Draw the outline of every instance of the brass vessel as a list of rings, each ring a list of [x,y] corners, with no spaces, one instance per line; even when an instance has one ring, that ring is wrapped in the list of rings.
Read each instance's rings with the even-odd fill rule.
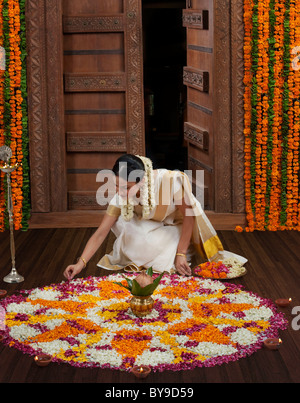
[[[133,296],[131,300],[130,301],[130,307],[134,315],[138,316],[139,317],[143,317],[149,314],[152,310],[154,305],[154,301],[150,294],[149,296]]]

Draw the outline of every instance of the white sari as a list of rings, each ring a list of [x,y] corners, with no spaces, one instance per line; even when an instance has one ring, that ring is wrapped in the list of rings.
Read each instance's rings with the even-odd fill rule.
[[[248,260],[233,253],[224,250],[220,240],[198,201],[192,193],[190,183],[187,175],[179,171],[169,171],[165,169],[158,169],[154,178],[155,206],[147,219],[142,218],[140,205],[135,206],[133,216],[128,222],[121,216],[121,204],[119,194],[115,195],[108,206],[107,214],[119,218],[111,229],[116,237],[112,252],[103,256],[97,266],[110,270],[119,270],[133,264],[140,268],[152,267],[153,271],[160,272],[166,271],[170,273],[175,271],[174,263],[178,244],[180,239],[183,219],[182,215],[177,207],[184,197],[185,203],[190,206],[189,213],[195,216],[195,220],[191,242],[187,257],[189,262],[194,253],[198,260],[218,261],[227,258],[235,258],[244,264]]]

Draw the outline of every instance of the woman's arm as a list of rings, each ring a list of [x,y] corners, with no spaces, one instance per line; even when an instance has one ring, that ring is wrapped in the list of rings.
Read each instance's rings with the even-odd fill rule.
[[[117,221],[117,217],[115,217],[105,214],[102,221],[100,225],[93,235],[91,236],[84,249],[81,255],[81,257],[76,264],[70,265],[66,268],[64,272],[64,276],[69,280],[70,280],[76,275],[80,273],[81,271],[99,248],[105,239],[113,225]]]
[[[181,212],[183,216],[182,233],[178,245],[177,249],[177,253],[175,260],[175,265],[176,269],[180,274],[187,275],[191,275],[192,273],[191,269],[187,261],[186,256],[187,251],[190,244],[195,219],[194,215],[187,214],[187,212],[191,212],[191,208],[185,202],[182,198],[182,203],[178,205],[178,208]]]

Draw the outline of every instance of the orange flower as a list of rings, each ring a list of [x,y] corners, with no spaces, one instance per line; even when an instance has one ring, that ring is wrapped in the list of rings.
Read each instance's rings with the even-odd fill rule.
[[[0,147],[4,145],[5,141],[4,132],[4,75],[4,70],[0,70]],[[0,170],[0,230],[4,230],[4,219],[5,205],[4,182],[4,178],[5,174]],[[3,47],[3,21],[2,17],[3,7],[3,0],[0,0],[0,46]]]
[[[243,232],[243,228],[240,226],[236,226],[235,229],[236,232]]]
[[[254,6],[254,0],[244,0],[244,83],[245,87],[244,98],[244,149],[245,205],[247,224],[246,231],[295,229],[299,230],[300,224],[299,175],[299,150],[300,108],[299,104],[300,90],[300,70],[294,69],[292,63],[295,56],[292,51],[300,42],[300,2],[292,0],[289,4],[288,23],[288,31],[285,24],[286,14],[286,3],[279,0],[272,2],[274,9],[275,22],[270,20],[270,1],[258,0]],[[282,204],[282,181],[284,185],[286,204]],[[287,45],[291,51],[290,60],[286,60],[286,49]],[[280,222],[282,213],[286,213],[286,221],[283,226]],[[255,11],[257,20],[254,31],[253,26],[253,15]],[[256,98],[253,104],[253,83],[255,83]],[[288,109],[283,117],[283,107],[288,101]],[[283,125],[286,121],[288,132],[283,132]],[[290,34],[286,44],[286,33]],[[256,112],[254,117],[252,122],[252,112]],[[253,53],[254,46],[256,46],[256,53]],[[288,64],[289,71],[285,71]],[[284,144],[286,140],[286,150]]]
[[[21,163],[23,159],[22,144],[23,125],[22,121],[23,117],[22,106],[23,99],[21,90],[20,90],[22,69],[22,65],[20,45],[21,45],[20,30],[20,5],[18,0],[8,0],[7,4],[7,8],[9,20],[9,49],[7,49],[9,53],[9,65],[7,69],[10,87],[10,97],[9,101],[10,109],[10,123],[9,127],[10,135],[10,146],[12,153],[11,164]],[[14,214],[14,221],[15,229],[21,229],[23,198],[22,190],[23,182],[23,169],[21,164],[11,175],[11,182],[16,185],[12,187],[12,195]],[[5,104],[4,95],[4,72],[0,72],[0,146],[4,144],[5,140],[4,132],[5,128],[3,118]],[[3,186],[4,175],[1,171],[0,186],[0,230],[4,230],[5,196]],[[3,46],[3,0],[0,0],[0,46]]]

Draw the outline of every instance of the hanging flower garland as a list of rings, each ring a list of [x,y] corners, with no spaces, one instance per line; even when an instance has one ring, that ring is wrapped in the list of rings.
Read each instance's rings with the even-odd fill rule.
[[[269,186],[270,190],[269,205],[269,220],[268,222],[270,230],[276,230],[279,228],[280,206],[280,195],[281,191],[280,186],[281,174],[281,170],[280,166],[281,162],[281,151],[280,134],[282,122],[282,91],[284,79],[282,75],[283,67],[283,59],[281,54],[281,50],[283,47],[283,40],[284,8],[281,3],[274,0],[274,12],[270,19],[272,26],[273,38],[271,52],[272,50],[272,63],[269,67],[273,69],[273,79],[270,83],[270,87],[273,88],[273,119],[270,123],[269,130],[269,134],[271,142],[271,146],[269,152],[270,163],[269,164]]]
[[[253,0],[245,0],[244,11],[244,28],[245,32],[244,37],[244,62],[245,72],[243,81],[245,86],[244,99],[244,140],[245,144],[244,146],[245,160],[244,165],[245,195],[245,207],[247,220],[250,230],[254,230],[253,208],[252,201],[253,189],[253,175],[252,148],[251,127],[252,113],[251,109],[252,83],[252,76],[251,72],[252,60],[252,43],[251,39],[253,26],[252,22],[253,4]],[[252,91],[255,92],[255,86]]]
[[[244,50],[244,82],[245,88],[244,99],[245,175],[245,203],[247,223],[246,231],[261,230],[283,230],[300,229],[299,171],[300,83],[300,69],[295,67],[295,48],[300,45],[300,0],[244,0],[244,25],[245,29]]]
[[[4,78],[5,67],[4,69],[5,60],[2,60],[1,66],[3,69],[0,68],[0,147],[4,145],[4,139],[5,141],[4,134],[4,84],[5,76]],[[5,174],[0,170],[0,229],[4,228],[4,220],[5,202],[4,179]],[[3,0],[0,0],[0,42],[1,50],[5,51],[4,47],[3,34],[3,21],[2,17],[3,5]],[[4,57],[4,54],[1,55]]]
[[[294,52],[292,51],[290,55],[289,72],[288,84],[289,94],[288,121],[287,155],[287,183],[286,187],[287,191],[287,227],[292,228],[298,221],[298,210],[299,190],[299,150],[300,110],[299,106],[300,88],[300,71],[295,71],[295,67],[293,64]],[[290,39],[290,49],[292,50],[300,45],[299,36],[300,12],[296,13],[295,1],[291,0],[290,14],[289,17]]]
[[[29,177],[28,154],[28,141],[26,91],[26,73],[25,58],[26,54],[25,19],[25,0],[1,0],[0,5],[0,41],[5,49],[6,57],[6,70],[1,72],[0,91],[0,122],[1,126],[0,137],[0,145],[6,144],[11,148],[12,152],[11,164],[18,164],[18,168],[11,173],[13,206],[14,214],[14,221],[15,229],[27,229],[30,211],[29,198]],[[7,226],[7,218],[5,212],[6,199],[5,178],[3,174],[1,175],[0,200],[0,230],[3,231]]]
[[[173,370],[173,371],[193,369],[197,367],[209,367],[237,360],[253,353],[262,347],[264,339],[270,337],[278,337],[278,331],[286,329],[287,322],[283,314],[277,311],[273,303],[253,293],[243,290],[241,286],[213,280],[173,275],[163,277],[153,296],[155,302],[153,311],[144,318],[138,318],[131,312],[129,300],[132,296],[129,291],[114,282],[126,282],[121,274],[114,274],[106,277],[78,279],[22,292],[15,296],[8,297],[0,302],[6,313],[4,329],[0,332],[4,337],[3,343],[29,354],[46,353],[53,357],[53,362],[64,363],[80,367],[97,367],[130,371],[134,365],[150,365],[153,371]]]

